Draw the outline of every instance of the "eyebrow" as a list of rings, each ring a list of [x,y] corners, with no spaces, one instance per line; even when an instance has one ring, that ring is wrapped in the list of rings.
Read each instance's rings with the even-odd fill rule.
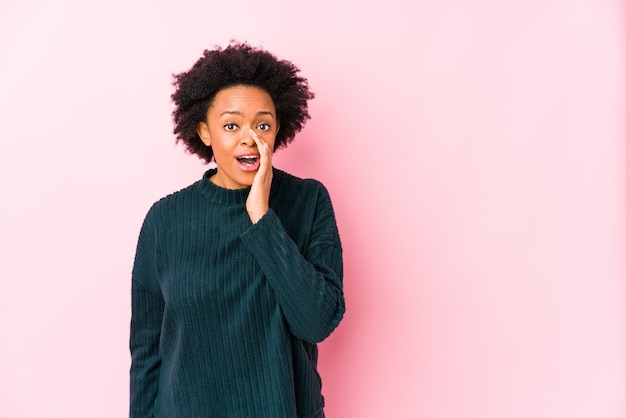
[[[227,114],[232,115],[241,115],[243,114],[239,111],[225,111],[220,114],[220,117]],[[275,118],[274,114],[270,111],[260,111],[256,113],[256,116],[260,116],[269,115]]]

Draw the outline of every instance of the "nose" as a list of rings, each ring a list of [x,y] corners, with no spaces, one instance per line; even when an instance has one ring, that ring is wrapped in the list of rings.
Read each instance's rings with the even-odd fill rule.
[[[256,144],[249,131],[249,129],[241,129],[241,131],[240,144],[246,146],[252,147],[256,145]]]

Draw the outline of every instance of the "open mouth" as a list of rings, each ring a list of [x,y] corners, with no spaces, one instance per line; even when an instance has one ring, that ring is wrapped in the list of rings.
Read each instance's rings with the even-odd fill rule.
[[[259,157],[257,156],[251,155],[247,155],[245,156],[241,156],[236,158],[239,163],[245,166],[253,166],[259,161]]]
[[[240,169],[246,172],[253,172],[259,169],[260,165],[260,155],[250,154],[248,155],[243,155],[236,157],[237,164]]]

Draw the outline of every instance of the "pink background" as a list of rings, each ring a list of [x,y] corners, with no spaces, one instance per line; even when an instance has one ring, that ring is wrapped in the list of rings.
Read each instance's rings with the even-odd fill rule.
[[[198,179],[206,167],[173,143],[170,112],[171,74],[188,69],[204,49],[236,37],[267,48],[299,65],[317,96],[310,106],[313,118],[291,147],[276,154],[275,165],[296,175],[321,179],[331,191],[345,248],[345,291],[349,310],[340,328],[320,347],[328,418],[374,417],[485,418],[515,417],[622,418],[626,415],[625,168],[625,26],[623,4],[616,0],[538,1],[391,0],[378,2],[316,0],[304,4],[283,0],[229,2],[108,0],[93,6],[83,0],[1,0],[0,13],[0,417],[109,418],[127,416],[129,355],[130,273],[139,226],[151,202]]]

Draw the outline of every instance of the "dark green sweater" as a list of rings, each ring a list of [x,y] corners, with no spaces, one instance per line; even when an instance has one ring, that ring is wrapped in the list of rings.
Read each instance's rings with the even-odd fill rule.
[[[324,186],[315,180],[303,180],[275,169],[270,198],[270,210],[256,225],[252,224],[244,206],[250,189],[228,190],[212,184],[208,179],[216,171],[212,168],[200,181],[155,203],[146,216],[139,238],[132,275],[132,312],[130,346],[132,356],[130,417],[200,418],[204,417],[261,418],[311,418],[324,406],[320,377],[317,371],[317,343],[326,338],[340,322],[345,310],[342,286],[342,250],[330,198]]]

